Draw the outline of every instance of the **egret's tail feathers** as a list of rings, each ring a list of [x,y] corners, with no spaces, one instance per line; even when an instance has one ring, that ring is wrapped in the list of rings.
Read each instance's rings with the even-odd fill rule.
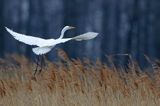
[[[36,55],[40,55],[48,53],[50,50],[51,52],[52,47],[48,46],[50,47],[46,46],[44,47],[40,47],[32,48],[32,50]]]
[[[74,37],[73,39],[77,41],[88,40],[95,38],[98,34],[99,33],[92,32],[88,32],[86,33],[85,33],[81,35]]]

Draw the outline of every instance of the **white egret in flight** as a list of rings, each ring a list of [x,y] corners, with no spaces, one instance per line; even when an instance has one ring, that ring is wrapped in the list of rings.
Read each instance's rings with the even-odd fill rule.
[[[64,43],[71,40],[81,41],[84,40],[89,40],[95,38],[98,34],[99,33],[92,32],[88,32],[71,38],[63,38],[64,36],[64,34],[67,30],[75,28],[70,26],[66,26],[62,29],[60,37],[56,39],[45,39],[37,37],[33,37],[33,36],[26,35],[15,32],[10,29],[6,27],[5,27],[6,29],[15,39],[28,45],[33,45],[38,47],[32,48],[32,50],[36,55],[41,56],[42,54],[42,56],[52,50],[52,48],[56,46],[58,44]],[[37,72],[38,64],[39,64],[37,61],[37,66],[35,72],[35,73]],[[39,70],[42,71],[42,68]],[[42,65],[42,62],[41,63]]]

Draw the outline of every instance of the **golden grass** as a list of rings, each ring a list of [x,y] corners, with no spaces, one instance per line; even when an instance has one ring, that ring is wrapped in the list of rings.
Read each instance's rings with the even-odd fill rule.
[[[110,68],[106,65],[102,63],[98,60],[94,63],[86,59],[82,60],[76,59],[78,60],[70,60],[62,50],[59,54],[61,61],[54,63],[47,61],[47,68],[40,73],[42,74],[36,75],[36,78],[32,76],[33,74],[33,68],[35,65],[23,56],[19,56],[15,55],[11,56],[7,59],[3,60],[2,58],[0,61],[0,106],[160,106],[160,73],[156,70],[154,77],[150,78],[147,74],[141,71],[135,63],[131,63],[127,73],[118,71],[115,67]],[[137,75],[137,71],[140,73]]]

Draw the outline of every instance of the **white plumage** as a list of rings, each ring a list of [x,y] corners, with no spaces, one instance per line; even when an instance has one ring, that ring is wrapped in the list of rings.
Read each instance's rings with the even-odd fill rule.
[[[13,31],[6,27],[5,27],[8,32],[17,40],[24,43],[29,45],[33,45],[38,46],[32,49],[32,50],[36,55],[40,55],[45,54],[52,50],[52,48],[56,46],[57,44],[64,43],[71,40],[81,41],[84,40],[89,40],[95,38],[98,34],[99,33],[92,32],[88,32],[84,34],[71,38],[63,38],[65,31],[69,30],[70,29],[75,28],[70,26],[66,26],[62,29],[60,37],[57,39],[44,39],[37,37],[35,37],[31,36],[18,33]]]
[[[47,47],[40,47],[32,48],[32,50],[36,55],[40,55],[48,53],[50,51],[52,51],[50,50],[54,47],[49,46],[51,47],[45,46]]]
[[[92,32],[88,32],[86,33],[75,37],[71,38],[76,40],[76,41],[89,40],[95,38],[98,34],[99,33]]]

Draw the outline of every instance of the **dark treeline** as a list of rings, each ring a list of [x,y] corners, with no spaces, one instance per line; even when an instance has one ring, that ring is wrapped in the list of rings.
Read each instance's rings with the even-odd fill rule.
[[[131,54],[135,58],[141,63],[144,63],[144,53],[150,57],[160,58],[160,13],[159,9],[160,5],[160,0],[1,0],[0,4],[0,55],[4,57],[4,54],[9,53],[17,52],[21,54],[25,54],[27,56],[32,57],[31,47],[23,44],[16,41],[4,30],[3,26],[6,26],[18,32],[22,33],[41,37],[46,38],[58,38],[60,34],[61,29],[66,25],[76,26],[76,29],[67,32],[65,37],[70,37],[89,31],[94,31],[99,33],[99,35],[96,39],[89,41],[80,42],[76,42],[72,41],[58,46],[47,55],[52,59],[56,58],[56,48],[62,48],[68,53],[70,57],[86,57],[94,59],[99,58],[105,61],[105,54]]]

